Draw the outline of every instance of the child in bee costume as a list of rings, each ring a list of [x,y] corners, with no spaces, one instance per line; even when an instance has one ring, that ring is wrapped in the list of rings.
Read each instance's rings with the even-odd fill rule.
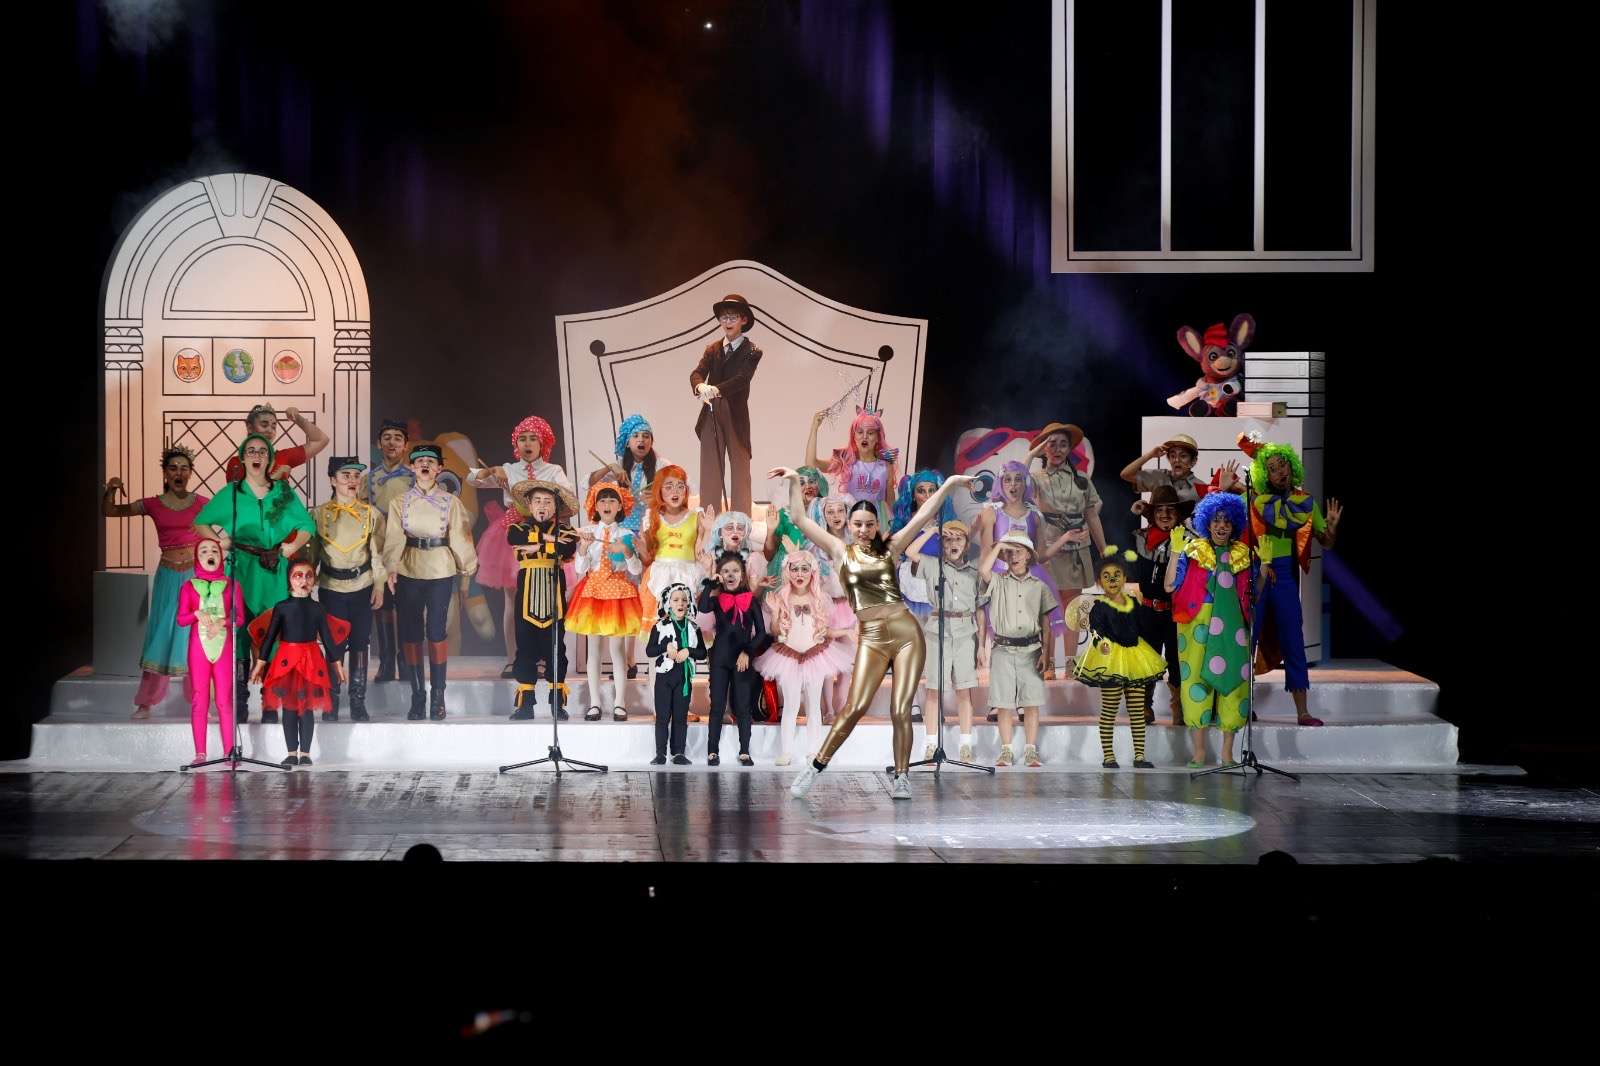
[[[1128,578],[1135,573],[1137,554],[1108,545],[1100,562],[1098,579],[1104,594],[1090,598],[1081,595],[1072,601],[1068,622],[1073,629],[1088,632],[1088,647],[1077,656],[1074,676],[1085,685],[1101,689],[1099,732],[1105,769],[1119,768],[1113,752],[1114,723],[1120,702],[1126,700],[1134,745],[1134,768],[1154,768],[1145,756],[1145,735],[1148,686],[1166,672],[1166,663],[1149,641],[1158,620],[1152,610],[1127,591]]]

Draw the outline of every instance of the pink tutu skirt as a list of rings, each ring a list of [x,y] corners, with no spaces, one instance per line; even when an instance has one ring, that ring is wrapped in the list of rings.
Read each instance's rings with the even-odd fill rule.
[[[487,529],[476,545],[479,567],[477,573],[477,581],[481,586],[503,590],[517,588],[517,565],[515,553],[507,538],[507,531],[501,520],[505,512],[499,503],[491,500],[484,503],[483,512],[488,524]]]
[[[786,644],[775,643],[752,663],[762,677],[780,684],[797,682],[803,686],[813,681],[826,681],[842,673],[848,674],[853,668],[854,650],[849,642],[836,637],[823,646],[804,653],[796,652]]]
[[[836,631],[844,630],[853,633],[858,628],[858,620],[850,607],[847,599],[841,597],[832,600],[832,607],[829,624],[830,628]],[[849,638],[848,643],[854,645],[854,640]]]

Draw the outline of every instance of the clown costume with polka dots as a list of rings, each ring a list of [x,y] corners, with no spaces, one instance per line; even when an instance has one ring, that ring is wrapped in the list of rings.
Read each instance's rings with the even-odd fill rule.
[[[1231,763],[1234,735],[1249,720],[1251,693],[1251,550],[1242,538],[1247,517],[1243,498],[1230,493],[1214,492],[1199,501],[1191,521],[1204,536],[1193,536],[1182,525],[1173,530],[1173,549],[1164,584],[1172,596],[1172,615],[1177,624],[1180,671],[1180,696],[1185,724],[1190,730],[1192,750],[1191,769],[1206,764],[1204,729],[1218,725],[1222,731],[1222,762]]]

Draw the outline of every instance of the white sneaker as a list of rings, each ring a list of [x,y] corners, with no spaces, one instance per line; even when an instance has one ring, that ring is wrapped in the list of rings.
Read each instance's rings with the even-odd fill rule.
[[[959,761],[970,762],[973,760],[973,750],[970,744],[964,743],[959,746],[958,757]]]
[[[896,800],[912,800],[908,774],[896,774],[891,790],[891,799]]]
[[[787,754],[782,754],[774,760],[774,765],[779,766],[787,766],[791,764],[792,758]]]
[[[789,790],[792,798],[804,798],[807,794],[819,773],[814,766],[807,766],[792,782]]]
[[[932,740],[928,740],[925,744],[923,759],[930,760],[934,758],[935,752],[937,747],[936,742]]]

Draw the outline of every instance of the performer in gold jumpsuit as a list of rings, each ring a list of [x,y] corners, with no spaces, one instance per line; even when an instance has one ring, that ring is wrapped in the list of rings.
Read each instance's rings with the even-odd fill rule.
[[[892,798],[910,800],[908,769],[912,744],[911,704],[924,667],[925,643],[920,624],[904,603],[896,578],[897,561],[923,527],[937,516],[950,492],[977,480],[963,475],[950,476],[894,536],[885,541],[874,505],[868,501],[855,503],[848,516],[849,545],[810,518],[804,507],[799,476],[792,468],[771,470],[768,477],[788,479],[792,493],[789,510],[808,539],[832,559],[858,621],[857,647],[848,703],[835,722],[814,762],[792,782],[791,795],[802,798],[869,708],[891,663],[894,667],[891,706],[894,740],[895,777]]]

